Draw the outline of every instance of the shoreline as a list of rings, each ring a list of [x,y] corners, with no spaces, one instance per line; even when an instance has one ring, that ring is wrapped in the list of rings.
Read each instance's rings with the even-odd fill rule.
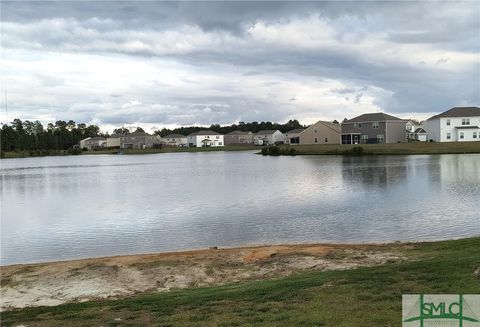
[[[320,271],[354,269],[359,267],[380,265],[384,263],[405,260],[402,251],[416,245],[410,242],[397,243],[337,244],[320,243],[316,244],[290,244],[266,245],[225,248],[214,248],[159,253],[124,255],[50,262],[1,266],[1,302],[0,311],[40,306],[54,306],[66,303],[106,299],[120,299],[140,293],[167,292],[171,290],[205,286],[214,286],[251,280],[259,280],[289,276],[298,272],[312,270]]]
[[[392,155],[431,155],[454,154],[473,154],[480,153],[480,141],[472,141],[470,142],[419,142],[387,144],[326,144],[304,145],[279,145],[278,148],[282,151],[277,155],[322,155],[357,156]],[[230,145],[222,147],[205,147],[207,148],[189,147],[184,148],[178,147],[166,147],[158,149],[128,149],[124,151],[124,155],[170,153],[222,152],[239,151],[253,151],[258,150],[260,155],[265,146],[246,145]],[[114,149],[107,149],[109,150],[87,151],[80,154],[69,154],[67,150],[50,150],[55,152],[55,154],[39,155],[31,155],[29,151],[17,152],[4,152],[2,159],[59,156],[86,155],[118,155],[118,150]],[[361,154],[351,150],[354,148],[362,148]],[[295,150],[289,153],[290,148]]]

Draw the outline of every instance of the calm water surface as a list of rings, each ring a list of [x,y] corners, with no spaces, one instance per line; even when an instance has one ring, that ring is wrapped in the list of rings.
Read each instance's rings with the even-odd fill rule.
[[[377,242],[458,238],[480,234],[480,155],[384,156],[350,158],[337,156],[262,157],[249,152],[214,152],[210,153],[180,153],[149,155],[51,157],[1,160],[1,265],[102,256],[167,251],[215,246],[309,242]]]

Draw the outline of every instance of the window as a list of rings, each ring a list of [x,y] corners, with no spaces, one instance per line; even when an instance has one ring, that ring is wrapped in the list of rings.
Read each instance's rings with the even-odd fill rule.
[[[219,136],[216,136],[216,139],[219,139]]]
[[[477,137],[477,132],[473,132],[473,138],[476,139]]]
[[[222,142],[217,143],[221,146],[222,144]]]
[[[372,128],[377,129],[379,128],[379,122],[373,122],[372,124]]]
[[[358,128],[358,123],[354,123],[354,126],[353,126],[355,129]]]
[[[464,132],[460,132],[460,139],[464,139]]]
[[[328,143],[328,138],[325,138],[325,143]]]
[[[361,139],[362,143],[367,143],[368,141],[368,135],[361,135]]]
[[[446,135],[446,139],[449,139],[447,140],[451,139],[451,133],[447,133]]]
[[[470,119],[468,118],[463,118],[462,121],[462,125],[470,125]]]
[[[358,128],[362,128],[362,124],[360,123],[358,123]]]
[[[378,134],[377,137],[378,143],[383,143],[384,141],[384,135],[382,134]]]
[[[314,132],[315,133],[317,133],[317,129],[315,127]]]
[[[317,143],[318,143],[318,139],[316,138],[314,138],[314,142]]]
[[[446,125],[449,126],[450,126],[450,119],[447,119],[446,121]]]

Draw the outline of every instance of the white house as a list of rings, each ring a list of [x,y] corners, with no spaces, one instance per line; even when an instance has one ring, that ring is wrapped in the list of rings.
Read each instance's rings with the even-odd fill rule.
[[[89,137],[84,139],[79,142],[80,143],[79,145],[81,149],[87,148],[88,150],[92,150],[96,148],[101,148],[106,146],[107,142],[106,138],[102,137]]]
[[[430,118],[424,122],[424,128],[428,135],[428,139],[437,142],[452,142],[475,141],[480,141],[480,107],[456,107]]]
[[[187,135],[188,146],[193,147],[215,147],[224,146],[224,136],[216,132],[207,130],[200,131]]]
[[[285,137],[283,133],[278,130],[261,130],[254,135],[254,144],[257,145],[266,145],[283,143],[285,139]]]
[[[169,134],[164,137],[162,137],[161,142],[163,144],[169,146],[179,146],[183,147],[184,146],[188,146],[188,141],[186,136],[179,134]]]

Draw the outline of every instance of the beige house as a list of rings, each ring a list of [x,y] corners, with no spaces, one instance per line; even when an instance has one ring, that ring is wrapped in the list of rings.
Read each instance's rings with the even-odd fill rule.
[[[295,130],[291,130],[285,133],[285,139],[284,143],[287,144],[299,144],[300,142],[300,134],[306,130],[304,129],[293,129]]]
[[[161,139],[161,143],[167,146],[188,146],[188,143],[187,136],[186,136],[179,134],[169,134],[167,135]]]
[[[81,140],[79,145],[81,149],[85,148],[89,150],[92,150],[97,148],[101,148],[105,147],[107,143],[106,138],[102,137],[88,137],[88,138]]]
[[[232,132],[225,134],[224,137],[225,145],[232,145],[249,144],[253,144],[253,133],[249,131],[248,132],[242,131],[232,131]]]
[[[112,134],[111,136],[106,139],[106,147],[109,148],[120,148],[121,142],[120,143],[121,137],[123,135],[117,134]]]
[[[290,143],[293,144],[341,144],[341,126],[335,123],[324,121],[318,121],[306,129],[298,134],[298,143]]]

